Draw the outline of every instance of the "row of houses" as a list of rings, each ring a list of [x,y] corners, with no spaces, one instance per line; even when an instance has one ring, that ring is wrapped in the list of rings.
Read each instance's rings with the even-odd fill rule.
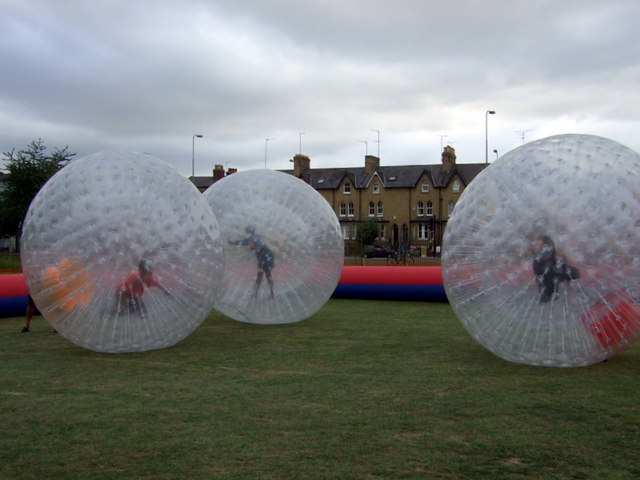
[[[345,240],[345,250],[348,254],[357,253],[361,247],[357,239],[358,228],[363,222],[372,221],[378,225],[379,231],[377,243],[388,248],[419,249],[423,256],[438,256],[441,250],[442,238],[447,221],[466,186],[486,167],[486,163],[466,164],[456,164],[455,148],[447,145],[443,150],[441,160],[439,164],[387,166],[381,165],[378,156],[367,155],[361,167],[311,168],[311,158],[299,153],[292,158],[293,169],[282,171],[303,180],[321,194],[331,206],[339,220]],[[221,165],[215,165],[211,176],[199,176],[189,178],[200,191],[204,191],[216,181],[237,171],[233,168],[225,172]]]

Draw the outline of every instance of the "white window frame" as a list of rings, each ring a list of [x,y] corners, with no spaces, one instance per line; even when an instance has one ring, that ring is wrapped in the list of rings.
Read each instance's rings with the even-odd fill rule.
[[[382,200],[377,203],[377,216],[379,217],[383,217],[384,213],[384,208]]]
[[[354,204],[353,202],[349,202],[347,208],[347,216],[352,217],[356,216],[355,215],[355,209]]]
[[[372,185],[372,193],[375,194],[380,194],[380,184],[378,181],[374,181]]]
[[[424,193],[428,193],[430,188],[428,180],[424,180],[421,186],[421,192]]]
[[[374,202],[370,201],[369,204],[369,212],[368,216],[370,217],[374,217],[375,215],[375,206]]]
[[[461,190],[461,182],[459,179],[455,179],[452,184],[452,192],[455,193],[459,193]]]
[[[342,217],[346,216],[346,206],[345,202],[341,202],[339,206],[339,216]]]
[[[343,194],[350,194],[351,192],[351,186],[350,182],[345,182],[343,186]]]
[[[431,201],[427,201],[426,206],[426,211],[425,209],[426,216],[433,216],[433,202]]]
[[[425,212],[424,208],[424,204],[423,201],[418,201],[417,206],[417,212],[416,210],[417,216],[424,216],[424,212]]]

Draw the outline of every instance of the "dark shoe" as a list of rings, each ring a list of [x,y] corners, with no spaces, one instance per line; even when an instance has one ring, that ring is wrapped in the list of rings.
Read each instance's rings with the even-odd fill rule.
[[[24,327],[18,332],[21,333],[29,333],[31,331],[30,328],[26,327]]]

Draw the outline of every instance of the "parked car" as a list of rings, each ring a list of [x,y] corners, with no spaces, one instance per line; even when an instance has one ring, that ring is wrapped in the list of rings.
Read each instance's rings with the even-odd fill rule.
[[[396,258],[396,253],[395,251],[382,246],[376,245],[367,245],[364,249],[364,258]]]

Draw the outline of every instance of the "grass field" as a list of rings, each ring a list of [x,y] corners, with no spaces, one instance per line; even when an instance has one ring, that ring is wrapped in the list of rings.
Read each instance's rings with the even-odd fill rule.
[[[447,304],[332,299],[318,314],[300,323],[280,326],[261,326],[238,323],[213,312],[193,334],[171,349],[124,355],[100,354],[78,348],[56,334],[37,316],[29,334],[17,334],[23,319],[0,319],[2,369],[0,373],[0,479],[336,479],[636,479],[640,477],[640,346],[636,345],[607,362],[580,369],[539,368],[512,364],[497,358],[472,340],[457,321]]]

